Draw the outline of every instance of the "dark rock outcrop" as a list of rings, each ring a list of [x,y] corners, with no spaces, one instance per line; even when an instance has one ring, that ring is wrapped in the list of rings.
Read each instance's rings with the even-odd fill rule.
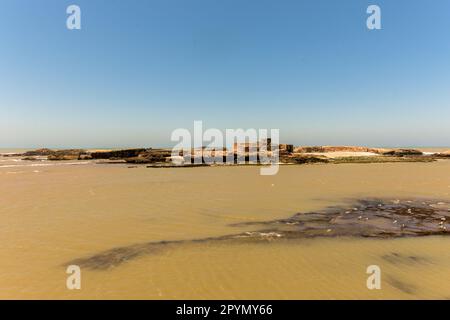
[[[94,159],[122,159],[136,157],[143,152],[147,150],[147,149],[142,148],[139,148],[135,149],[129,149],[119,150],[105,151],[93,152],[90,154],[93,160]]]
[[[86,154],[86,151],[82,149],[67,149],[63,150],[60,150],[52,151],[52,153],[48,155],[47,159],[50,160],[54,161],[67,160],[79,160],[81,156]]]
[[[31,150],[33,151],[28,151],[22,154],[22,156],[26,157],[43,156],[47,156],[51,155],[55,153],[55,151],[47,148],[41,148],[43,149]]]
[[[445,151],[447,152],[443,152],[437,153],[433,155],[432,156],[436,158],[450,159],[450,151]]]
[[[171,155],[171,151],[167,149],[149,149],[140,153],[138,156],[124,159],[129,163],[133,163],[140,164],[159,163],[166,162],[166,159],[170,157]]]
[[[330,207],[321,212],[299,213],[290,218],[264,222],[255,222],[238,224],[260,226],[264,229],[260,232],[276,232],[287,238],[309,237],[352,236],[382,238],[450,234],[450,202],[435,200],[394,200],[369,199],[356,201],[352,206],[344,207]]]
[[[34,157],[41,157],[46,156],[48,160],[77,160],[83,156],[87,156],[87,152],[82,149],[69,149],[53,150],[51,149],[43,148],[39,149],[30,151],[20,154],[16,154],[13,156],[20,156],[24,157],[22,160],[34,161],[39,160]]]
[[[439,235],[445,236],[450,235],[450,202],[433,200],[393,200],[368,199],[357,201],[347,206],[330,207],[318,212],[299,213],[289,218],[269,221],[237,223],[233,226],[250,227],[250,231],[223,236],[186,240],[172,240],[144,243],[115,248],[95,254],[89,257],[72,260],[68,264],[75,264],[81,267],[101,270],[116,266],[133,259],[146,255],[159,253],[166,249],[183,245],[209,243],[237,243],[254,242],[263,243],[271,241],[292,240],[321,237],[339,237],[394,238]]]
[[[291,144],[279,144],[279,152],[281,153],[285,153],[290,154],[294,152],[294,146]]]
[[[29,157],[25,157],[20,160],[27,161],[41,161],[35,157],[33,157],[27,156]]]
[[[292,154],[286,156],[280,155],[280,161],[281,163],[292,164],[298,164],[317,163],[328,163],[329,161],[326,157],[322,156],[317,156],[298,154]]]
[[[400,157],[409,156],[422,156],[423,154],[424,153],[420,151],[415,149],[394,149],[392,150],[386,151],[382,153],[382,155],[389,156],[396,156]]]
[[[93,157],[89,154],[87,153],[85,154],[80,154],[78,160],[91,160],[92,158]]]

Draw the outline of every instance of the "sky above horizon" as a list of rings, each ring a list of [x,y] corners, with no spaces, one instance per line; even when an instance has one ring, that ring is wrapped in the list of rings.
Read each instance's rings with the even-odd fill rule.
[[[450,146],[450,0],[383,1],[379,0],[157,0],[104,1],[100,0],[0,0],[0,148],[69,147],[166,147],[174,145],[170,140],[171,132],[178,128],[193,129],[194,120],[202,120],[204,128],[268,128],[280,128],[280,141],[301,145],[436,146]],[[382,30],[367,30],[367,8],[371,3],[381,7]],[[81,7],[81,30],[68,30],[66,9],[71,3]]]

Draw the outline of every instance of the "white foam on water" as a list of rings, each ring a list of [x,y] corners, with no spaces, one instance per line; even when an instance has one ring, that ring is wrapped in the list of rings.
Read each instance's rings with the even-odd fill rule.
[[[38,167],[55,166],[74,165],[85,165],[90,163],[92,162],[72,162],[70,163],[43,163],[23,164],[0,165],[0,168],[4,168],[23,167]]]

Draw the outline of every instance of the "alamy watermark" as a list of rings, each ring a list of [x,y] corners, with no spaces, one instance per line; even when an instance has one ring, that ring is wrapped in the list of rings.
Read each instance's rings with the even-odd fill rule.
[[[81,28],[81,10],[79,6],[77,5],[69,5],[66,10],[66,13],[69,15],[66,20],[66,25],[67,29],[72,30],[80,30]]]
[[[176,165],[197,164],[219,165],[228,164],[259,164],[263,165],[260,170],[261,175],[274,175],[278,172],[279,164],[279,129],[270,129],[270,135],[268,129],[226,129],[224,134],[221,130],[215,128],[211,128],[204,130],[202,121],[194,121],[194,129],[192,134],[188,129],[182,128],[175,129],[171,135],[171,141],[178,143],[172,148],[171,159],[172,163]]]
[[[72,4],[67,7],[66,12],[69,15],[66,20],[66,25],[67,29],[72,30],[81,30],[81,9],[78,5]],[[372,4],[367,7],[366,13],[371,15],[366,19],[366,25],[369,30],[381,30],[381,9],[379,5]]]
[[[76,290],[74,289],[80,290],[81,288],[81,270],[79,266],[77,265],[69,265],[66,270],[66,273],[70,275],[66,278],[66,285],[67,289],[72,290]]]
[[[380,30],[381,28],[381,8],[377,5],[369,5],[366,11],[368,15],[369,13],[370,15],[366,21],[367,28],[370,30]]]
[[[366,285],[369,290],[372,290],[377,289],[377,290],[381,289],[381,270],[379,266],[377,265],[371,265],[367,267],[366,272],[366,273],[371,275],[367,278]]]

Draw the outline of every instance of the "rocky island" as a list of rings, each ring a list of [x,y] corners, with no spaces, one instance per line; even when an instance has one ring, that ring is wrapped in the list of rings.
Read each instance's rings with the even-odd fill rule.
[[[280,144],[274,147],[278,149],[279,163],[284,164],[331,163],[337,164],[346,163],[372,163],[395,162],[432,162],[441,159],[450,159],[450,151],[429,153],[425,153],[417,149],[396,149],[374,148],[354,146],[303,146],[295,147],[289,144]],[[33,161],[45,159],[53,161],[76,160],[94,160],[100,163],[113,163],[145,164],[149,167],[186,167],[212,165],[210,161],[206,161],[206,148],[191,149],[187,154],[180,151],[178,162],[175,166],[171,149],[157,148],[141,148],[114,150],[97,150],[69,149],[55,150],[44,148],[17,154],[9,154],[4,156],[22,157],[22,160]],[[233,158],[232,164],[261,164],[259,149],[251,150],[248,143],[236,146],[230,150],[226,149],[208,151],[208,157],[225,161]],[[238,162],[239,155],[244,158],[244,162]],[[268,153],[273,155],[273,150],[269,149]],[[242,150],[243,154],[237,151]]]

